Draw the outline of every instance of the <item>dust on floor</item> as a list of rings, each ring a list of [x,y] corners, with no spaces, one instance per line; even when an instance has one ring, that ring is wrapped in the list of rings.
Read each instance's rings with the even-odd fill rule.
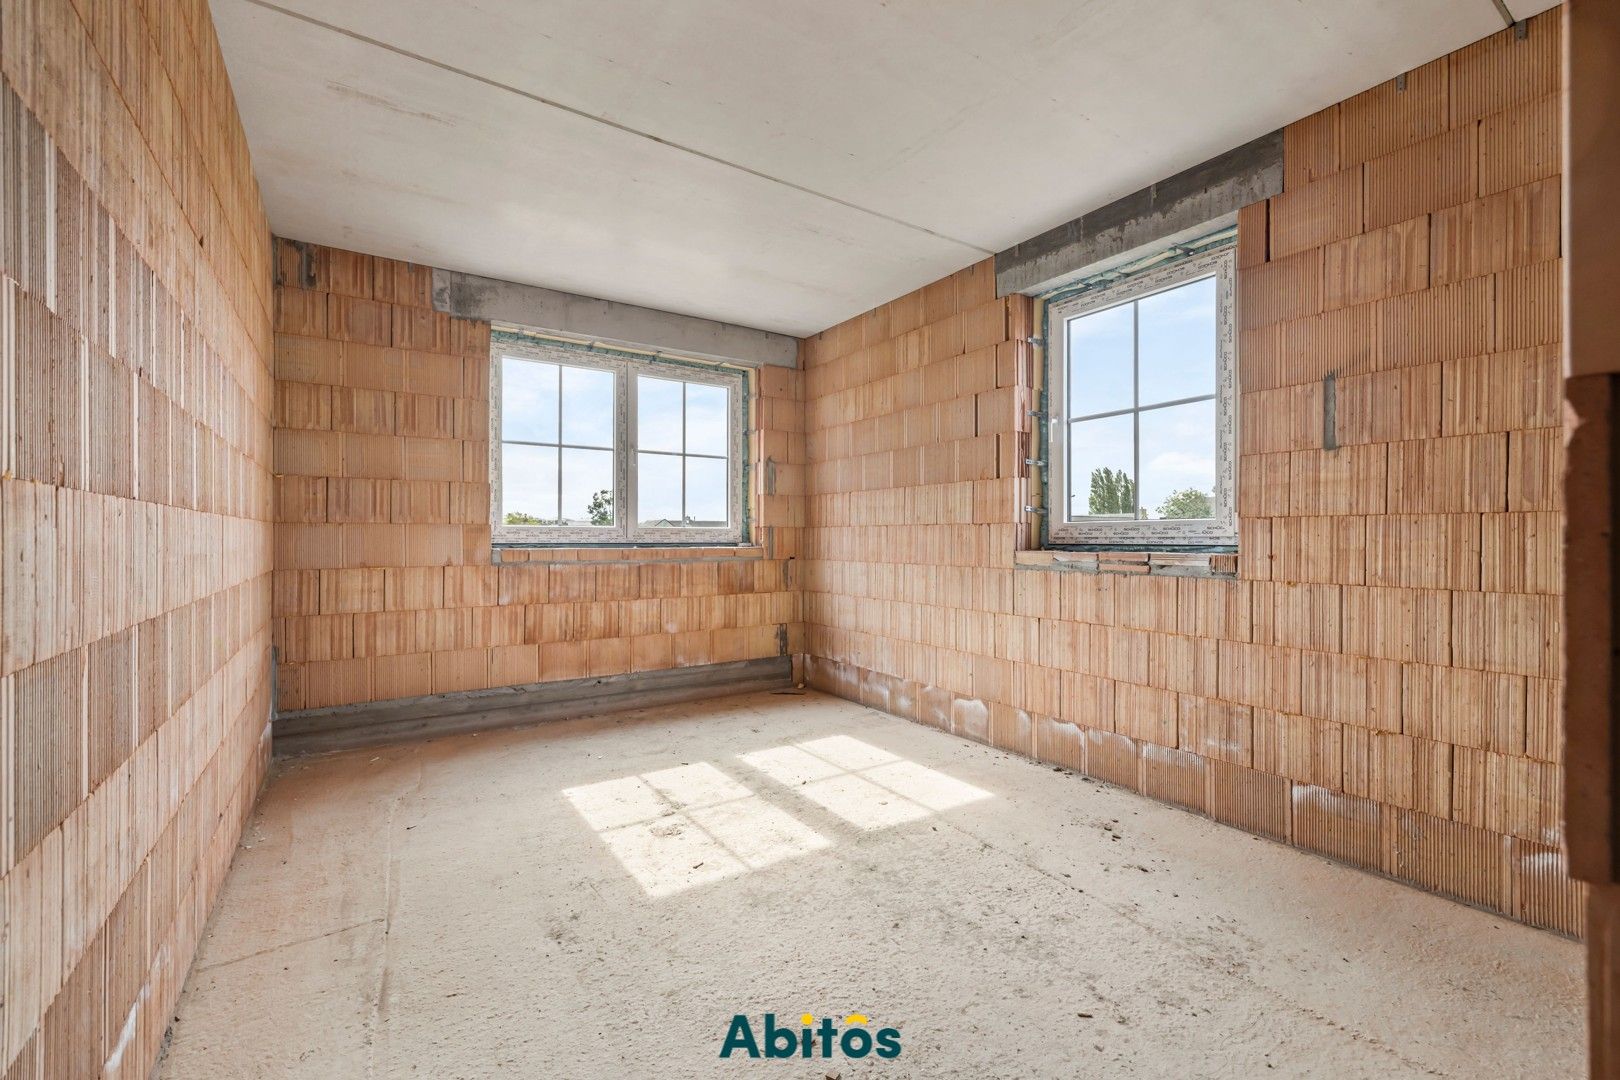
[[[764,693],[630,714],[279,763],[248,829],[185,990],[160,1075],[168,1080],[228,1077],[461,1077],[676,1078],[721,1076],[852,1077],[1573,1076],[1583,1068],[1582,950],[1574,943],[1286,848],[1126,792],[829,697]],[[757,1039],[767,1012],[796,1032],[804,1015],[852,1028],[899,1030],[900,1056],[770,1061],[719,1057],[735,1014],[746,1014]]]

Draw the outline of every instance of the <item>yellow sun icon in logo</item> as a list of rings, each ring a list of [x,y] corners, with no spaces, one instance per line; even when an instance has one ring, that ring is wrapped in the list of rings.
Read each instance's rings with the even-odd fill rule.
[[[849,1024],[864,1025],[869,1022],[869,1018],[863,1014],[855,1013],[846,1017],[844,1023]],[[806,1013],[801,1015],[801,1023],[806,1026],[814,1025],[815,1019],[812,1014]]]

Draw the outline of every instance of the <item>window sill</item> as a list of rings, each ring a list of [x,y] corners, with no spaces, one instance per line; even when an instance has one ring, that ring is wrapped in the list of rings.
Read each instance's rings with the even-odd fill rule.
[[[690,546],[589,545],[559,546],[498,544],[493,547],[493,561],[498,564],[515,563],[577,563],[581,562],[648,563],[729,560],[733,559],[754,560],[766,558],[764,546],[755,544]]]
[[[1235,552],[1192,552],[1127,550],[1105,551],[1029,550],[1015,552],[1015,567],[1084,573],[1214,578],[1237,578],[1238,556]]]

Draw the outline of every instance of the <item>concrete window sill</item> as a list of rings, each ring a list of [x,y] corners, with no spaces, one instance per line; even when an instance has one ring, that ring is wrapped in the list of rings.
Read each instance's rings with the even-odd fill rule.
[[[1015,552],[1015,566],[1023,568],[1057,570],[1070,572],[1194,577],[1237,578],[1238,555],[1234,552],[1103,551],[1027,550]]]
[[[649,563],[764,559],[765,551],[762,545],[683,547],[659,546],[608,546],[594,545],[569,547],[515,546],[494,546],[492,561],[502,564],[513,563]]]

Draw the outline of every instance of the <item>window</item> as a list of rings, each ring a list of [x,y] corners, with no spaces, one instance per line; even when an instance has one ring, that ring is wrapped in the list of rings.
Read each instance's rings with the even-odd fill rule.
[[[1047,307],[1049,447],[1048,541],[1057,545],[1226,546],[1236,543],[1233,453],[1235,406],[1233,327],[1233,255],[1230,246],[1051,300]]]
[[[496,543],[736,543],[742,541],[743,427],[746,387],[742,371],[690,361],[633,357],[545,343],[516,334],[497,333],[492,350],[492,485],[493,533]]]

